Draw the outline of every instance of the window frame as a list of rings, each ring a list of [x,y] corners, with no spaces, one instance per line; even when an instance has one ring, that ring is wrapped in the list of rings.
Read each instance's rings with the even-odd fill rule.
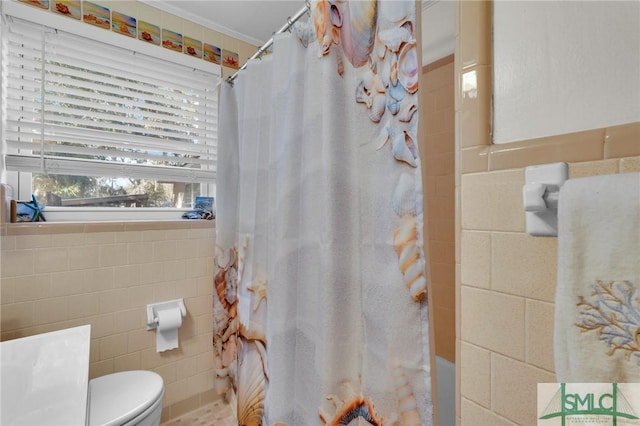
[[[140,40],[128,37],[89,25],[83,22],[74,20],[15,1],[0,1],[1,26],[6,25],[5,15],[7,15],[91,39],[91,40],[127,49],[173,63],[194,68],[198,70],[210,73],[218,80],[211,84],[219,84],[221,80],[221,66],[201,59],[165,49],[160,46],[152,45]],[[48,221],[61,222],[68,221],[81,222],[116,220],[120,221],[135,220],[164,220],[179,219],[186,208],[169,208],[143,207],[131,208],[109,207],[46,207],[45,212]],[[32,188],[31,180],[32,176],[31,172],[8,171],[2,161],[1,181],[8,183],[14,191],[13,198],[20,200],[27,200],[31,198]],[[215,196],[215,184],[200,183],[204,189],[202,195],[209,196]],[[6,150],[5,135],[1,134],[3,150]]]

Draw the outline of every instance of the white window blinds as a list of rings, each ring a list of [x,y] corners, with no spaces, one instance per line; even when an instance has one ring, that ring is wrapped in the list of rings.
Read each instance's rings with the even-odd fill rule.
[[[100,176],[120,176],[176,182],[214,183],[216,166],[217,120],[216,75],[78,36],[11,17],[5,32],[3,83],[4,135],[7,147],[6,166],[8,170],[69,175]]]

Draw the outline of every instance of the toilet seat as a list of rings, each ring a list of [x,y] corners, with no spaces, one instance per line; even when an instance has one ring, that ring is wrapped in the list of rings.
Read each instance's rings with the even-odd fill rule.
[[[124,425],[134,419],[143,418],[161,403],[164,392],[162,378],[156,373],[149,371],[126,371],[99,377],[89,381],[89,403],[88,422],[89,426],[119,426]]]

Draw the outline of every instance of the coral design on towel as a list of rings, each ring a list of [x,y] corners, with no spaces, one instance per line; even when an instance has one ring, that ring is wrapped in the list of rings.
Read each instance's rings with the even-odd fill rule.
[[[633,356],[640,362],[640,295],[636,284],[628,280],[610,281],[597,280],[592,287],[593,291],[587,298],[579,296],[578,306],[580,311],[580,319],[575,325],[583,332],[597,331],[599,340],[606,342],[609,348],[607,355],[611,356],[619,350],[625,352],[625,356],[628,360]]]

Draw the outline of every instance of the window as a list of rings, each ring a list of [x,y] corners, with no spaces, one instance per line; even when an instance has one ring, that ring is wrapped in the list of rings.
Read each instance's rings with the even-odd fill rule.
[[[217,74],[158,58],[153,56],[13,17],[8,17],[3,35],[2,100],[6,171],[15,173],[20,195],[34,193],[42,204],[50,206],[171,207],[190,207],[195,195],[213,195],[215,190],[217,126]],[[145,43],[114,34],[110,34],[129,44]],[[180,63],[183,58],[170,51]]]

